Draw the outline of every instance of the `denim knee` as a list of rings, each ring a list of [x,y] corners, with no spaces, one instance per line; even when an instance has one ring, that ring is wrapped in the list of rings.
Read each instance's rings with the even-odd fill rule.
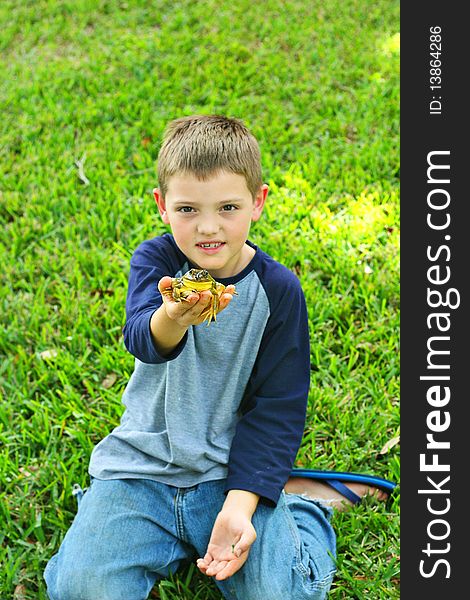
[[[281,577],[278,571],[274,569],[269,576],[258,571],[258,577],[244,577],[235,575],[231,578],[221,582],[215,581],[226,600],[324,600],[328,597],[335,571],[333,568],[325,572],[322,578],[314,577],[311,572],[305,572],[301,569],[294,567],[289,575],[287,570]]]
[[[328,519],[322,520],[318,518],[315,529],[310,533],[316,533],[318,537],[308,538],[299,543],[293,568],[296,574],[295,581],[298,594],[291,597],[301,600],[322,600],[327,597],[329,591],[336,572],[336,538],[332,529],[329,524]],[[319,506],[317,512],[321,512],[323,508]]]
[[[48,595],[51,600],[130,600],[146,600],[155,580],[149,577],[144,573],[140,573],[135,577],[131,577],[131,573],[127,572],[122,576],[114,576],[105,569],[100,569],[98,565],[81,565],[77,563],[70,565],[59,564],[58,555],[51,557],[44,574],[46,582]]]
[[[336,552],[335,535],[330,523],[330,511],[316,502],[294,495],[282,495],[275,510],[260,506],[254,516],[255,526],[259,535],[243,568],[228,581],[223,591],[229,600],[287,600],[324,600],[328,594],[336,571],[335,556]]]
[[[302,600],[324,600],[327,596],[332,584],[336,572],[336,568],[332,561],[327,559],[313,565],[310,558],[310,567],[303,564],[295,566],[297,573],[297,586],[295,586],[297,592],[290,597]]]

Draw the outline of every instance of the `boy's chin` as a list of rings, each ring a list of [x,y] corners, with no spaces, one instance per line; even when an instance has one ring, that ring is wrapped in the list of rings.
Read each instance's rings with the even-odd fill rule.
[[[207,270],[210,274],[216,273],[223,272],[228,270],[228,266],[225,261],[216,260],[218,261],[210,260],[203,260],[194,261],[198,268]],[[230,275],[225,275],[226,278]]]
[[[209,260],[204,258],[199,260],[191,260],[198,268],[207,270],[215,279],[219,278],[226,278],[231,277],[234,273],[232,272],[233,270],[226,260],[216,259]]]
[[[192,261],[204,268],[210,269],[211,268],[223,268],[227,263],[230,258],[227,255],[225,245],[216,252],[210,252],[197,248],[186,255]]]

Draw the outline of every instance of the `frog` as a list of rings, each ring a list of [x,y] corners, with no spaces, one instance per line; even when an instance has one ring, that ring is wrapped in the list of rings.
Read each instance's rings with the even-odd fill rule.
[[[170,286],[161,292],[170,296],[177,302],[188,301],[188,297],[193,293],[197,293],[208,290],[212,295],[211,301],[202,313],[203,323],[207,321],[208,326],[212,321],[216,322],[216,316],[219,311],[220,302],[220,298],[226,288],[226,286],[215,280],[206,269],[191,268],[185,274],[180,277],[172,278]],[[234,289],[233,294],[238,295]]]

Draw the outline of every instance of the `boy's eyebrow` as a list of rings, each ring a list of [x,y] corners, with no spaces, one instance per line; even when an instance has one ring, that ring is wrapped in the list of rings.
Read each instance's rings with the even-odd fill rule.
[[[196,200],[194,200],[181,198],[179,199],[174,200],[174,205],[196,205],[200,204],[200,202]],[[220,200],[216,203],[220,205],[224,204],[238,202],[243,202],[244,200],[243,198],[237,197],[230,197],[232,198],[228,198],[221,200]]]

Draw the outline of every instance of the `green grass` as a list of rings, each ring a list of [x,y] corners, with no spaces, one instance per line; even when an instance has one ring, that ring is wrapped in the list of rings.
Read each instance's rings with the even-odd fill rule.
[[[265,181],[271,186],[265,213],[252,230],[251,239],[298,274],[306,295],[311,329],[312,381],[305,435],[298,457],[297,466],[367,472],[399,481],[399,445],[381,455],[385,443],[399,434],[399,168],[398,1],[366,0],[196,2],[4,0],[0,5],[0,107],[0,244],[2,261],[0,351],[0,599],[46,599],[41,573],[69,526],[75,509],[70,487],[76,482],[86,485],[88,459],[93,446],[117,424],[122,410],[120,398],[134,362],[123,346],[121,332],[130,255],[139,242],[164,231],[150,191],[156,185],[155,160],[166,121],[182,115],[217,112],[242,118],[260,140]],[[334,600],[399,598],[399,492],[387,505],[370,502],[333,517],[338,536],[338,573],[329,596]],[[152,597],[173,600],[215,600],[221,598],[213,584],[190,567],[155,589]]]

